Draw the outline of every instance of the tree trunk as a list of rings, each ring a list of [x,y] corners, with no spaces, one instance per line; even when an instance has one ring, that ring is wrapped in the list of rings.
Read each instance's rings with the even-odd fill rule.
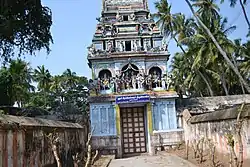
[[[55,142],[53,145],[52,143],[52,149],[55,159],[56,159],[57,167],[62,167],[62,166],[59,156],[57,145]]]
[[[238,167],[242,167],[243,163],[243,146],[241,132],[241,128],[237,130],[236,134],[237,140],[238,138],[239,150],[239,154],[238,163]],[[239,124],[243,124],[241,123],[243,122],[239,123]],[[238,125],[241,126],[243,125]]]
[[[244,5],[242,1],[243,0],[240,0],[240,3],[244,16],[248,26],[249,32],[250,30],[250,22],[247,15]]]
[[[242,82],[248,93],[250,93],[250,88],[248,84],[244,79],[240,73],[237,67],[235,67],[235,66],[231,61],[227,55],[221,47],[211,32],[206,26],[200,19],[195,12],[190,2],[188,1],[190,0],[185,0],[189,7],[192,12],[192,13],[197,21],[201,26],[207,33],[210,37],[220,53],[223,57],[229,66],[235,73]]]
[[[87,158],[86,162],[85,167],[90,167],[91,165],[91,153],[92,149],[90,144],[88,145],[87,146]]]
[[[240,79],[240,83],[243,95],[244,94],[246,94],[245,91],[244,85],[243,84],[241,80]],[[235,66],[237,66],[237,64],[233,56],[232,55],[232,59]]]
[[[246,94],[245,91],[245,89],[242,83],[243,82],[240,82],[243,95],[244,94]]]
[[[177,44],[177,48],[178,46],[182,51],[185,55],[186,54],[185,49],[181,46],[176,38],[177,37],[173,37],[173,38]]]
[[[189,140],[187,140],[186,147],[186,158],[188,161],[189,157]]]
[[[226,96],[230,95],[229,94],[226,84],[224,72],[222,72],[220,76],[220,77],[224,91],[225,91]]]
[[[204,75],[199,71],[201,70],[197,70],[199,75],[201,76],[203,80],[206,84],[209,91],[210,96],[214,96],[213,90],[212,89],[208,81]]]

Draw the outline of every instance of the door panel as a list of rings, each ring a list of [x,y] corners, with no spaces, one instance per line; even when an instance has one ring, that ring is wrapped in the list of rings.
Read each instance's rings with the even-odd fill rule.
[[[123,153],[126,154],[138,153],[142,153],[146,152],[146,138],[144,123],[145,125],[144,114],[144,107],[136,107],[132,108],[121,108],[122,129],[123,141]]]

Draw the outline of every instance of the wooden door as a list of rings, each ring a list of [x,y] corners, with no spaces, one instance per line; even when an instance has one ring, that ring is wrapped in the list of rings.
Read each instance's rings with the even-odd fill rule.
[[[142,153],[146,152],[146,139],[145,128],[144,111],[144,107],[135,107],[131,108],[121,108],[122,129],[122,133],[123,153],[125,154]]]

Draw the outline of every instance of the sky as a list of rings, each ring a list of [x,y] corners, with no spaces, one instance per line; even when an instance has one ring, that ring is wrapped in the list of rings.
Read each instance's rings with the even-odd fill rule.
[[[51,51],[49,55],[44,51],[38,52],[36,56],[26,56],[25,60],[29,62],[33,68],[41,65],[45,65],[53,75],[61,74],[68,68],[82,76],[91,77],[91,72],[87,64],[87,48],[91,43],[97,24],[96,18],[100,16],[102,0],[42,0],[43,5],[47,6],[52,10],[53,18],[53,25],[51,30],[54,42],[51,46]],[[230,38],[234,39],[239,38],[246,40],[247,29],[247,25],[244,19],[239,4],[234,8],[229,8],[229,3],[221,5],[221,14],[226,17],[228,17],[229,25],[237,25],[237,30],[230,35]],[[185,14],[191,17],[191,13],[185,1],[186,0],[168,0],[168,2],[172,4],[172,13],[178,13],[180,12]],[[179,50],[173,40],[169,46],[169,50],[172,56]],[[157,0],[149,0],[150,12],[155,13],[154,2]],[[250,2],[246,8],[246,9],[250,18]]]

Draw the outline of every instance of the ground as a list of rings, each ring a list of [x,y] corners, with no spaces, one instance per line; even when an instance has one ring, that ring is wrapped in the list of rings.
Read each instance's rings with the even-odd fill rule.
[[[163,155],[152,156],[146,155],[133,157],[122,159],[118,159],[112,160],[109,166],[110,167],[195,167],[195,165],[194,165],[189,162],[174,155],[169,154],[165,154]]]
[[[201,163],[199,162],[199,158],[194,158],[194,153],[192,149],[193,148],[189,148],[189,156],[188,161],[189,161],[194,164],[198,167],[210,167],[212,166],[212,162],[210,159],[210,154],[208,151],[204,151],[204,158],[203,156],[204,161]],[[224,155],[217,153],[215,154],[216,160],[216,167],[227,167],[230,165],[229,162],[230,160],[229,155]],[[172,154],[182,158],[185,159],[187,158],[186,151],[186,149],[183,144],[179,149],[171,149],[165,153],[170,154]],[[243,167],[248,167],[250,166],[250,162],[249,160],[245,160],[243,163]]]

